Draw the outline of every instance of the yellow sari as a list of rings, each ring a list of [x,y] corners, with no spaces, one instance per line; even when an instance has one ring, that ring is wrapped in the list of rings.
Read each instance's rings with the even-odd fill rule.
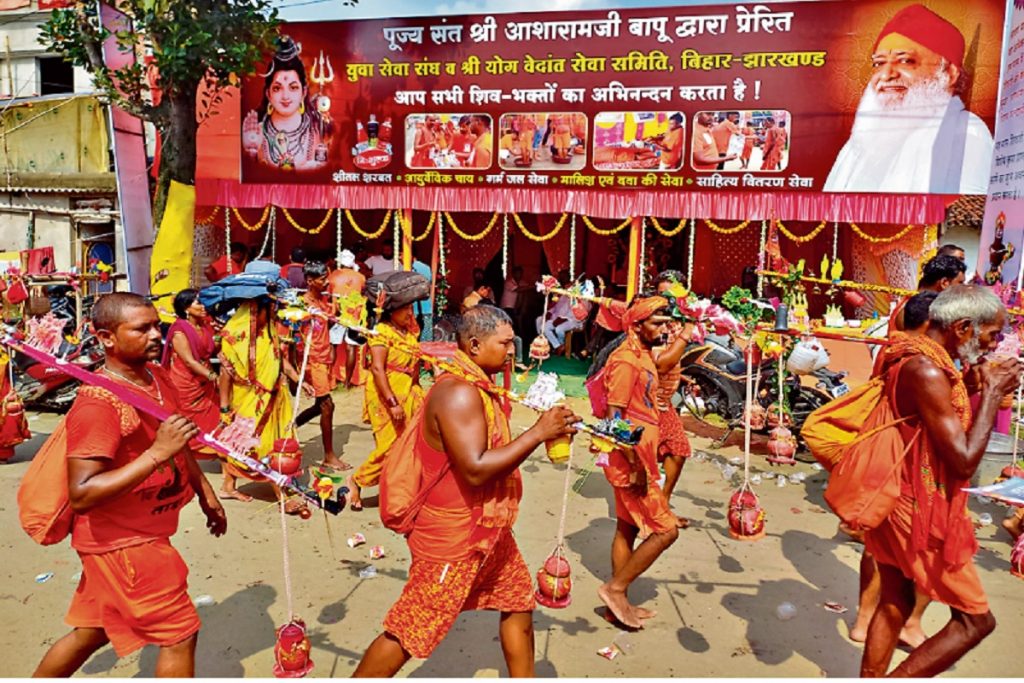
[[[255,432],[261,438],[257,449],[258,457],[262,458],[272,452],[275,441],[293,434],[284,432],[291,419],[291,404],[287,385],[282,371],[281,353],[273,321],[269,320],[262,330],[256,331],[256,302],[241,305],[222,330],[221,352],[223,359],[232,372],[232,392],[231,405],[236,416],[255,420]]]
[[[418,382],[419,358],[410,353],[406,348],[417,348],[418,334],[395,327],[388,323],[379,323],[374,330],[381,334],[370,337],[367,345],[387,348],[386,373],[389,384],[406,416],[406,426],[423,401],[424,393]],[[378,484],[385,456],[399,435],[396,431],[386,406],[380,397],[375,380],[372,376],[367,378],[365,385],[363,420],[370,423],[374,431],[375,449],[353,475],[354,482],[361,487],[374,486]],[[403,347],[389,344],[388,337],[399,340]]]

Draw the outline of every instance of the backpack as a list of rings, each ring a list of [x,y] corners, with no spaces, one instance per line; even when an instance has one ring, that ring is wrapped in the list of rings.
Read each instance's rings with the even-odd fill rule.
[[[923,430],[919,426],[907,443],[899,427],[908,418],[897,418],[894,408],[896,382],[904,361],[889,370],[886,376],[878,377],[853,392],[814,411],[807,419],[800,433],[815,457],[831,474],[825,494],[825,500],[836,514],[851,528],[870,530],[881,524],[892,511],[900,495],[901,465]]]
[[[366,282],[364,293],[371,304],[375,303],[382,288],[386,295],[385,306],[390,311],[430,297],[430,283],[425,277],[413,271],[394,271],[370,277]]]
[[[604,379],[607,362],[612,352],[618,348],[626,339],[626,334],[619,334],[601,349],[596,355],[585,380],[585,388],[590,400],[593,415],[599,419],[603,419],[608,416],[608,394]]]
[[[412,532],[417,517],[432,489],[439,484],[451,468],[450,460],[446,459],[439,471],[430,480],[425,480],[423,464],[415,452],[427,403],[425,399],[407,424],[409,425],[393,444],[385,456],[379,483],[379,508],[381,520],[384,526],[404,536]],[[483,400],[489,423],[494,418],[494,409],[492,400]],[[435,387],[447,378],[456,379],[453,375],[447,373],[438,378]]]
[[[272,293],[279,293],[289,288],[288,282],[279,276],[276,271],[273,275],[252,273],[241,273],[228,276],[201,289],[198,295],[199,302],[215,316],[223,315],[228,309],[236,307],[239,302],[254,300]]]
[[[69,499],[67,473],[67,459],[66,418],[62,418],[55,429],[36,454],[24,475],[17,492],[17,504],[21,526],[32,539],[43,546],[60,542],[71,533],[74,516]]]

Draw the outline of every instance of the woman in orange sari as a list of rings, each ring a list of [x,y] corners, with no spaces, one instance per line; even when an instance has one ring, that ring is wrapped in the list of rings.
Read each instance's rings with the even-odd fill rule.
[[[199,302],[197,289],[184,289],[175,296],[173,306],[178,319],[170,327],[167,333],[162,362],[177,389],[183,414],[205,432],[212,432],[219,424],[218,403],[218,374],[212,369],[211,360],[216,351],[213,328],[204,306]]]
[[[371,356],[370,380],[366,381],[363,420],[372,424],[376,448],[348,480],[352,510],[362,510],[361,488],[378,485],[386,454],[423,401],[424,393],[419,384],[420,359],[409,351],[417,346],[420,332],[411,303],[389,311],[386,307],[375,330],[378,334],[369,338],[368,345]]]

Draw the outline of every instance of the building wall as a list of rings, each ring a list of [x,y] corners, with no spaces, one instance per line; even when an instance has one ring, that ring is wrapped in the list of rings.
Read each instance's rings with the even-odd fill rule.
[[[68,270],[73,264],[72,247],[73,243],[72,220],[68,213],[70,202],[68,195],[44,195],[40,194],[27,196],[23,193],[0,193],[0,250],[21,250],[35,247],[50,246],[54,248],[55,263],[58,270]],[[39,207],[40,210],[29,212],[19,207]],[[60,213],[49,213],[44,209],[53,209]],[[20,208],[4,208],[13,206]]]
[[[31,97],[41,94],[37,58],[55,56],[57,54],[48,52],[37,40],[41,34],[40,27],[48,18],[49,12],[34,11],[22,13],[11,11],[3,13],[4,22],[0,34],[0,97]],[[92,92],[91,76],[83,69],[76,67],[74,75],[74,93]]]

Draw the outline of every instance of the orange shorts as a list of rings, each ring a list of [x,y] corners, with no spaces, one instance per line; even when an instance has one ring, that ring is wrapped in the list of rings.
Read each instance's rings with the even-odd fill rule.
[[[334,376],[333,369],[331,365],[324,363],[309,362],[307,366],[305,378],[312,386],[314,390],[314,396],[317,398],[330,394],[336,386],[337,382]]]
[[[918,590],[936,601],[967,614],[980,615],[991,611],[973,559],[958,566],[948,565],[944,560],[941,545],[916,552],[911,547],[910,531],[891,516],[875,529],[867,531],[865,535],[865,547],[874,557],[878,563],[895,567],[909,580],[914,582]]]
[[[671,408],[659,412],[659,424],[658,428],[659,440],[657,456],[659,462],[663,462],[666,456],[673,456],[688,458],[691,454],[691,449],[681,417],[675,409]]]
[[[642,539],[654,533],[664,533],[676,529],[677,518],[671,511],[667,498],[656,482],[649,482],[646,494],[641,496],[632,489],[624,487],[613,487],[615,498],[617,518],[637,528]]]
[[[80,553],[83,569],[80,581],[64,621],[73,628],[100,628],[104,630],[118,656],[123,657],[148,644],[168,646],[182,642],[199,631],[201,622],[187,591],[188,569],[183,560],[167,539],[161,539],[100,554]]]
[[[452,563],[437,562],[414,559],[410,567],[409,578],[398,600],[387,613],[383,624],[385,631],[397,638],[404,649],[416,658],[426,659],[440,643],[463,611],[490,610],[505,612],[529,612],[535,608],[532,578],[510,530],[504,530],[488,556]]]

